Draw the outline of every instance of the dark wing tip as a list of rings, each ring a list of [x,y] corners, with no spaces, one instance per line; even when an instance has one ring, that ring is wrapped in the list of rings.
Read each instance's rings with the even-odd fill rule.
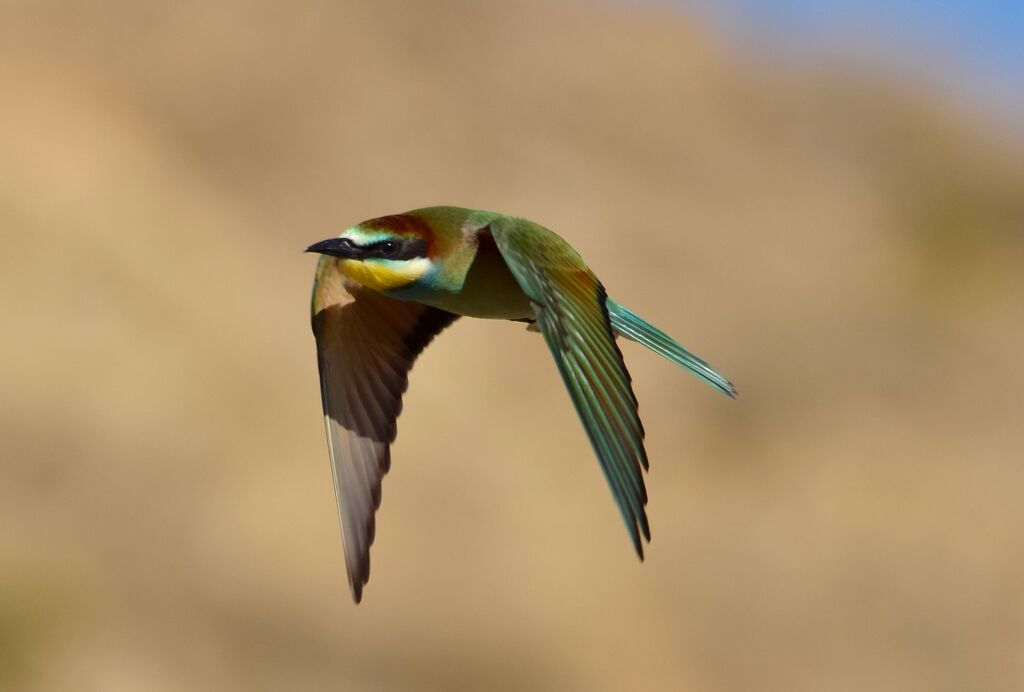
[[[627,524],[634,549],[640,561],[643,562],[645,557],[644,552],[644,542],[650,542],[651,537],[648,519],[645,512],[642,508],[638,514],[633,514],[630,521]]]
[[[634,542],[634,546],[638,557],[641,562],[643,562],[645,558],[643,547],[643,543],[640,539],[639,532],[634,532],[633,538]]]
[[[365,560],[361,561],[353,570],[349,571],[349,584],[354,602],[358,605],[362,599],[363,589],[368,581],[369,573],[368,554]]]

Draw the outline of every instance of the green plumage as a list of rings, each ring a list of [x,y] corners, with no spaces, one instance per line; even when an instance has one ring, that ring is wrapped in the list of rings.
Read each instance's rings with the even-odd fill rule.
[[[418,353],[435,334],[460,316],[529,321],[541,332],[597,456],[639,557],[643,557],[643,539],[650,539],[642,470],[648,467],[643,431],[629,375],[615,340],[619,334],[637,342],[690,371],[731,398],[737,394],[731,383],[669,336],[608,297],[603,286],[574,249],[558,235],[530,220],[454,207],[433,207],[366,221],[308,249],[325,255],[318,269],[313,298],[314,330],[317,339],[326,423],[351,585],[357,602],[369,573],[368,550],[373,538],[373,514],[379,501],[380,481],[390,462],[390,447],[408,371]]]
[[[609,298],[606,303],[612,328],[619,334],[645,346],[674,363],[686,369],[731,398],[735,398],[739,394],[734,386],[705,362],[690,352],[666,334],[631,311]]]
[[[630,378],[615,342],[605,306],[606,294],[600,283],[572,247],[555,234],[529,221],[502,216],[491,223],[491,232],[509,267],[532,302],[538,324],[600,462],[638,554],[643,557],[641,534],[649,541],[650,533],[644,508],[647,500],[641,469],[648,466],[643,443],[644,432],[637,411],[637,403],[630,385]]]

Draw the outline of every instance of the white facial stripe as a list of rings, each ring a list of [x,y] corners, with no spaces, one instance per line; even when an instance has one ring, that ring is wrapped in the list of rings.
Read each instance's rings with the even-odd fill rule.
[[[358,228],[354,227],[348,229],[341,234],[341,237],[347,238],[360,247],[364,247],[374,243],[390,239],[394,239],[394,235],[381,231],[365,231]]]

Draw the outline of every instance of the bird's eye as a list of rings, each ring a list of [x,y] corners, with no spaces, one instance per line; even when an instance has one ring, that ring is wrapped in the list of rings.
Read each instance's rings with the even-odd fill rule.
[[[394,257],[398,252],[400,247],[398,243],[393,241],[383,241],[378,246],[378,250],[381,255],[385,257]]]

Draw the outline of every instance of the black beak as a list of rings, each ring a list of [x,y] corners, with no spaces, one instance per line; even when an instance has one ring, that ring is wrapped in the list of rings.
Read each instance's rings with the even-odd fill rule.
[[[308,247],[304,252],[312,252],[348,259],[356,258],[360,254],[359,249],[352,241],[347,238],[332,238],[315,243]]]

